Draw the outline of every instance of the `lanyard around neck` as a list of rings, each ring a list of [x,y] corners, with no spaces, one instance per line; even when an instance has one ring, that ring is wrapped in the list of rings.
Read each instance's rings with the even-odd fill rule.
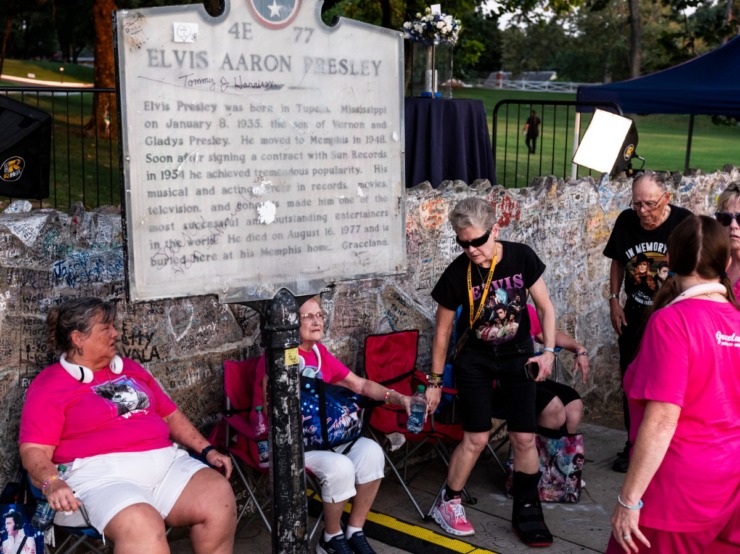
[[[470,259],[467,272],[467,284],[470,308],[469,313],[469,326],[471,330],[475,321],[481,316],[488,293],[497,261],[496,251],[494,253],[492,263],[487,276],[485,286],[483,291],[478,309],[475,313],[475,317],[473,314],[474,310],[474,305],[472,281],[472,262]]]

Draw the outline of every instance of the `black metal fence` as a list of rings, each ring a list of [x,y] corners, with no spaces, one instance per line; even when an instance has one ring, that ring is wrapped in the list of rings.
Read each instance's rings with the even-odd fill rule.
[[[106,205],[120,206],[120,181],[118,144],[112,129],[90,124],[95,104],[95,95],[115,95],[115,89],[89,88],[42,88],[0,87],[0,93],[43,110],[52,115],[53,124],[50,169],[50,196],[43,200],[31,200],[36,207],[50,207],[66,210],[79,201],[88,209]],[[495,183],[508,187],[527,187],[535,177],[550,175],[562,178],[574,177],[579,178],[591,174],[591,170],[571,165],[574,147],[590,122],[590,112],[577,117],[580,108],[592,110],[594,105],[568,101],[550,101],[504,100],[497,103],[493,110],[493,127],[492,146],[496,169]],[[522,129],[533,108],[542,122],[535,152],[531,154],[525,144],[525,138]],[[619,108],[614,105],[598,105],[606,109],[620,114]],[[0,205],[6,205],[14,199],[0,196]]]
[[[493,156],[496,163],[495,183],[508,188],[528,187],[534,178],[542,176],[553,176],[561,178],[579,178],[592,174],[592,170],[571,164],[577,146],[591,119],[593,109],[597,107],[620,114],[621,110],[614,104],[590,104],[573,101],[519,100],[503,100],[494,105],[492,120],[492,142]],[[525,143],[524,126],[533,109],[541,121],[535,150],[532,154]]]
[[[120,204],[120,181],[118,143],[110,126],[110,118],[106,118],[103,125],[91,125],[96,95],[115,95],[115,89],[99,88],[86,88],[0,87],[0,93],[45,111],[52,116],[52,136],[50,170],[50,196],[42,200],[31,200],[35,207],[52,207],[62,210],[68,209],[77,202],[82,202],[86,208]],[[0,204],[7,205],[14,198],[0,197]],[[115,105],[112,97],[109,105]]]

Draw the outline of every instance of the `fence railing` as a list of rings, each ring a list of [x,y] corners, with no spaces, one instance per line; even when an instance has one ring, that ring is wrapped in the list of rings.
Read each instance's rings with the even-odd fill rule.
[[[518,100],[502,100],[494,106],[492,114],[492,146],[496,169],[494,183],[509,188],[527,187],[536,176],[555,176],[561,178],[579,178],[594,173],[589,169],[572,164],[572,159],[581,137],[590,122],[593,109],[597,107],[621,114],[619,107],[614,104],[595,104],[572,101]],[[535,152],[531,154],[525,142],[524,126],[533,109],[540,119],[539,135],[536,141]],[[580,110],[585,108],[586,112],[581,114]]]
[[[43,88],[0,87],[0,93],[43,110],[50,114],[53,120],[50,168],[50,197],[43,200],[31,200],[38,207],[51,207],[65,211],[80,201],[88,209],[106,205],[120,205],[120,180],[118,143],[109,133],[101,132],[99,125],[88,126],[93,113],[95,95],[115,95],[115,89]],[[535,177],[553,175],[561,178],[580,177],[591,174],[591,170],[571,165],[574,147],[590,121],[590,114],[584,114],[582,118],[576,117],[578,107],[595,106],[571,101],[549,101],[505,100],[497,103],[493,109],[493,123],[492,146],[496,169],[494,183],[509,187],[527,187]],[[532,109],[536,110],[541,120],[540,131],[535,152],[531,155],[526,147],[522,129]],[[13,198],[0,197],[0,206],[7,205]],[[600,106],[619,113],[619,108],[614,105]]]
[[[101,126],[88,125],[92,118],[96,95],[115,95],[115,89],[91,88],[0,87],[1,94],[43,110],[52,116],[52,135],[50,169],[50,198],[30,201],[39,207],[53,207],[61,210],[68,209],[77,202],[82,202],[87,208],[120,204],[120,184],[118,144],[111,132],[100,131]],[[6,205],[14,198],[0,197],[0,204]]]
[[[555,81],[537,81],[522,79],[511,79],[497,78],[495,73],[485,80],[481,86],[485,88],[494,89],[522,91],[529,92],[576,93],[579,86],[592,83],[567,82]]]

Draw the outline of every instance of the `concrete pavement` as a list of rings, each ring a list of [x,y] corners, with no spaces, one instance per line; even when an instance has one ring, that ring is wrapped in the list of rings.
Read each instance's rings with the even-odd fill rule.
[[[428,553],[445,552],[491,552],[510,554],[532,551],[518,540],[511,528],[511,502],[503,492],[504,475],[492,459],[481,458],[474,469],[468,484],[468,490],[478,501],[473,505],[465,505],[467,516],[476,529],[475,535],[460,538],[450,537],[433,521],[422,521],[393,475],[388,473],[382,485],[365,531],[378,554],[408,552]],[[538,550],[552,554],[593,553],[604,552],[610,533],[610,520],[624,475],[611,471],[611,465],[618,451],[622,450],[626,432],[590,424],[582,424],[581,429],[584,435],[586,462],[583,473],[586,486],[578,504],[544,504],[546,521],[556,540],[550,548]],[[445,477],[444,465],[439,461],[434,461],[409,485],[424,511],[428,510]],[[238,533],[234,553],[271,552],[271,536],[256,520]],[[182,538],[172,541],[172,554],[188,554],[192,551],[188,538]]]

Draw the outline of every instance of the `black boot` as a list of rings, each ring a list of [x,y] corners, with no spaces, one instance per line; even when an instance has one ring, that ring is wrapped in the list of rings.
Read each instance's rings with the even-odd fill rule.
[[[545,523],[537,487],[540,479],[540,473],[530,474],[515,471],[513,477],[513,493],[514,499],[512,517],[512,525],[515,532],[523,543],[531,547],[543,547],[550,546],[553,541],[553,537]]]

